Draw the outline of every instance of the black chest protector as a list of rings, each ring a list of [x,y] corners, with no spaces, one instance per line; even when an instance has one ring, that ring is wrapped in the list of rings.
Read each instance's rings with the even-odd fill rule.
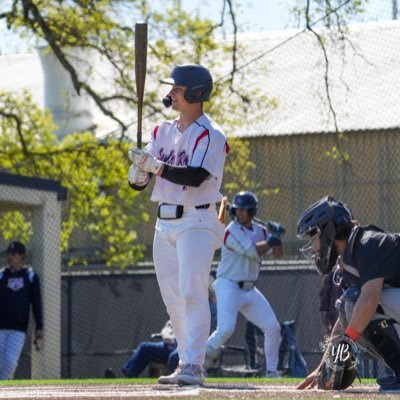
[[[358,226],[354,227],[347,241],[343,257],[343,262],[357,271],[359,275],[359,278],[350,272],[345,271],[343,278],[349,287],[355,286],[354,281],[354,276],[361,286],[368,281],[377,278],[384,278],[384,283],[393,287],[400,287],[400,237],[398,233],[388,233],[377,227],[372,225],[366,226]]]

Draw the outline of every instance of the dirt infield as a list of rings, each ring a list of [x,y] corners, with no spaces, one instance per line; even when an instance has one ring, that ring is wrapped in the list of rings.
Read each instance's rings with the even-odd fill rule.
[[[69,400],[74,399],[90,400],[143,399],[149,400],[170,399],[288,399],[340,399],[349,399],[353,398],[364,399],[380,398],[385,399],[399,399],[399,394],[379,394],[377,385],[372,384],[366,385],[358,384],[344,391],[328,391],[314,390],[302,391],[296,390],[294,385],[280,384],[275,383],[271,384],[228,384],[218,383],[192,387],[168,386],[153,384],[144,385],[128,383],[94,385],[90,384],[64,385],[0,386],[0,399],[30,400],[43,399]]]

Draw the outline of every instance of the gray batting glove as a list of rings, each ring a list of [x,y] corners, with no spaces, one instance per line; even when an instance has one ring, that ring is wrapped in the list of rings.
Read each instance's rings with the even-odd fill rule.
[[[136,148],[130,148],[129,151],[129,156],[132,162],[140,169],[146,172],[157,174],[163,166],[164,164],[152,155],[146,151]]]
[[[134,164],[132,164],[129,169],[128,174],[128,179],[129,183],[139,186],[144,186],[148,183],[150,178],[148,173],[140,169]]]

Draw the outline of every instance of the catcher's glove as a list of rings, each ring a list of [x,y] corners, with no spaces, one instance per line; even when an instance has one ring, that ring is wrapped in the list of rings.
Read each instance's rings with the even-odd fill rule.
[[[317,382],[318,388],[326,390],[343,390],[349,387],[354,381],[357,375],[356,345],[345,338],[335,343],[330,343],[328,350],[325,354],[325,357],[317,377]]]

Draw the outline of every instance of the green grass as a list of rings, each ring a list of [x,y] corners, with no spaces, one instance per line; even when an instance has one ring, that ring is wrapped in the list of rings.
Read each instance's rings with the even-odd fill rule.
[[[133,378],[129,379],[125,378],[110,379],[98,378],[92,378],[90,379],[58,379],[36,380],[16,380],[0,381],[0,386],[18,386],[41,385],[74,385],[78,384],[82,385],[111,384],[122,383],[127,384],[157,384],[157,378]],[[295,385],[299,383],[304,379],[300,378],[252,378],[239,378],[241,377],[225,378],[221,377],[219,378],[207,378],[206,382],[209,383],[242,384],[246,383],[253,384],[270,382],[271,383],[278,383],[282,384]],[[375,379],[362,379],[360,383],[367,384],[371,384],[375,383]],[[357,384],[358,380],[354,382]]]

